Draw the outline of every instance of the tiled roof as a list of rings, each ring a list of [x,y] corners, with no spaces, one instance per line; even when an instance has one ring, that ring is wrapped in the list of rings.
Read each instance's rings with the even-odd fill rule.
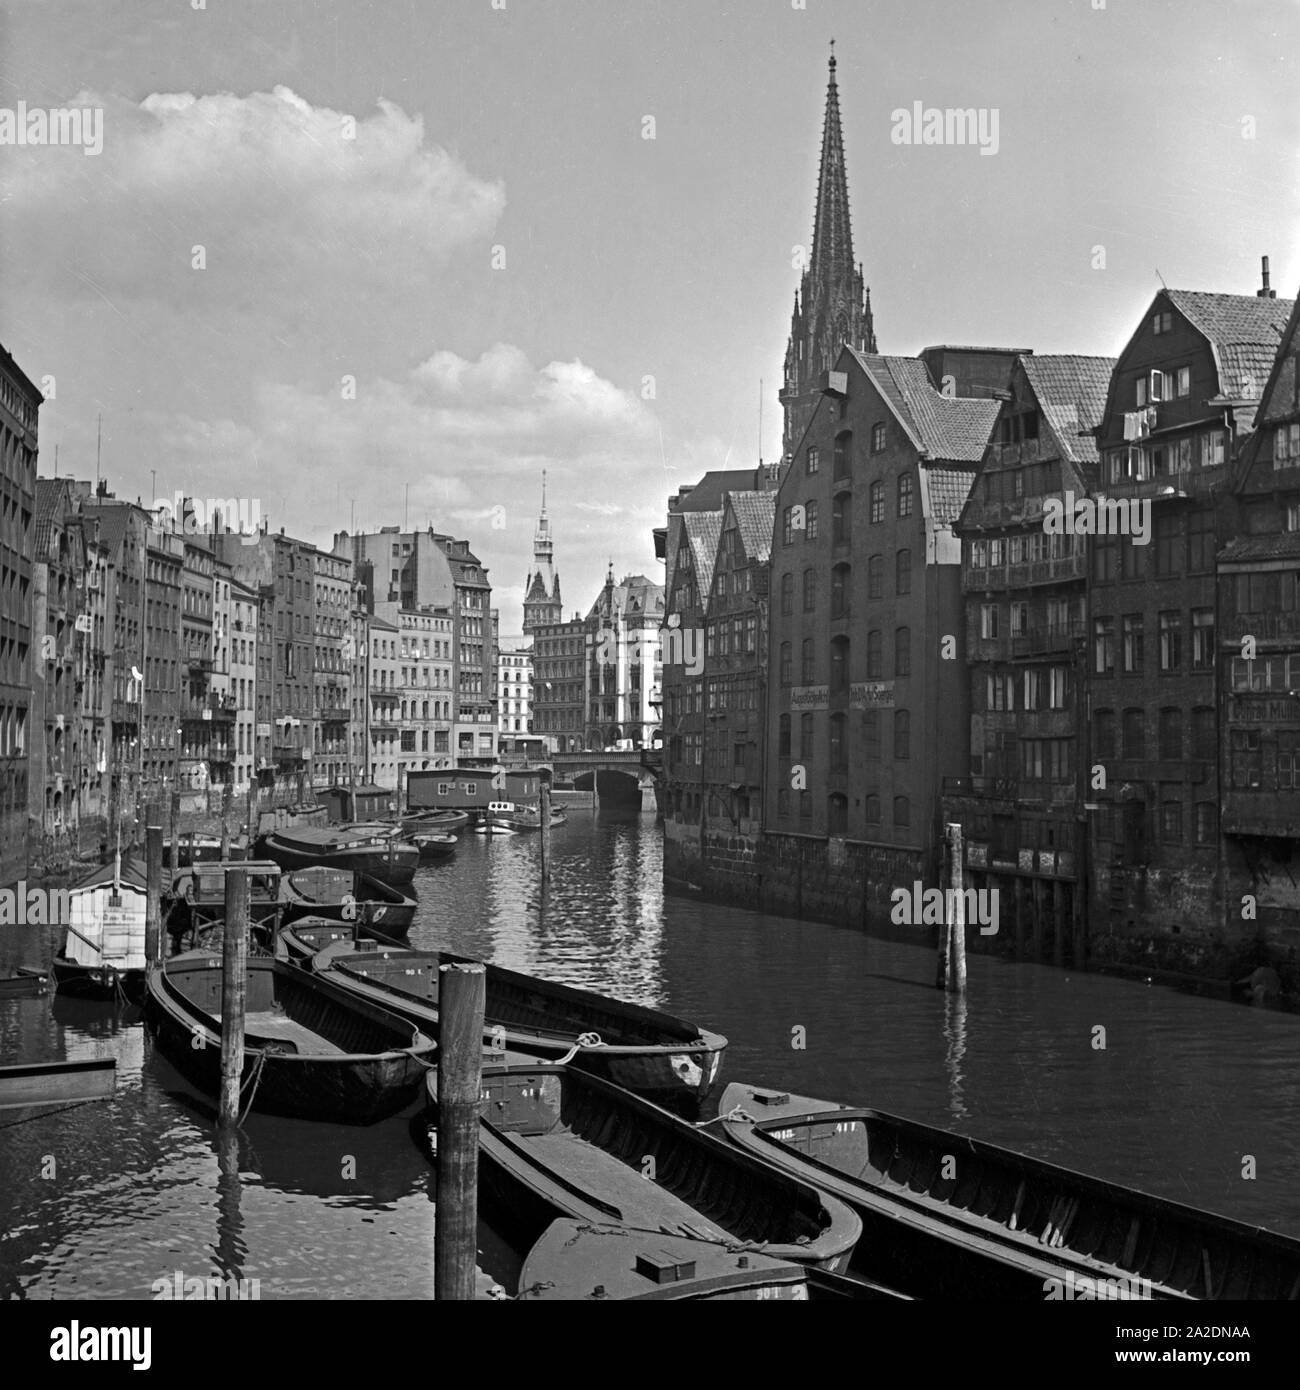
[[[1091,431],[1103,418],[1111,376],[1116,363],[1112,358],[1075,355],[1027,355],[1020,358],[1020,364],[1065,457],[1077,463],[1092,464],[1098,460],[1097,442]]]
[[[1208,339],[1215,348],[1221,371],[1220,389],[1228,396],[1261,394],[1294,302],[1289,300],[1166,289],[1165,295],[1181,314]],[[1243,389],[1242,377],[1250,377],[1249,389]]]
[[[973,471],[953,470],[940,467],[924,466],[922,470],[923,483],[927,486],[929,495],[928,515],[936,524],[951,525],[958,518],[966,501],[976,475]]]
[[[116,564],[120,556],[122,544],[128,530],[131,513],[131,504],[119,501],[98,502],[88,498],[83,504],[83,514],[99,521],[99,543]]]
[[[35,542],[36,557],[41,558],[47,555],[53,520],[59,508],[60,499],[67,488],[67,479],[38,478],[36,482]]]
[[[889,403],[914,440],[932,459],[976,463],[983,457],[999,409],[997,400],[945,396],[933,386],[924,362],[916,358],[870,355],[851,349],[861,365]]]
[[[697,578],[697,589],[701,603],[707,598],[711,588],[718,544],[721,533],[722,511],[688,513],[683,519],[687,537],[691,546]]]
[[[1229,543],[1218,555],[1218,559],[1225,562],[1282,559],[1300,559],[1300,532],[1286,532],[1277,534],[1239,538]]]
[[[749,560],[761,563],[767,561],[770,556],[775,514],[776,493],[733,492],[727,496],[736,520],[745,553]]]
[[[1300,347],[1300,300],[1291,315],[1265,390],[1265,397],[1256,418],[1257,425],[1295,417],[1297,412],[1297,372],[1300,368],[1297,359]]]

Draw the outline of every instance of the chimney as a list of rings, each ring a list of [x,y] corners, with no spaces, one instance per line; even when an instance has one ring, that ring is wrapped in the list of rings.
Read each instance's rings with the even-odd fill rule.
[[[1262,286],[1256,297],[1264,299],[1276,299],[1276,291],[1271,289],[1269,283],[1270,277],[1268,256],[1262,256]]]

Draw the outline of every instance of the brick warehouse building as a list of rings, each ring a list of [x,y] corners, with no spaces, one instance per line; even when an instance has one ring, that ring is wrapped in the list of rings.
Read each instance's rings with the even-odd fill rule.
[[[1215,555],[1235,533],[1229,468],[1253,419],[1292,305],[1274,298],[1162,290],[1155,297],[1117,361],[1098,435],[1101,491],[1108,497],[1149,504],[1149,544],[1124,535],[1094,536],[1090,544],[1089,608],[1090,765],[1090,956],[1134,964],[1157,955],[1173,969],[1224,971],[1225,871],[1221,854]]]
[[[823,394],[777,492],[771,571],[763,897],[770,907],[884,925],[892,887],[936,882],[942,780],[966,772],[964,734],[969,718],[969,694],[961,648],[960,546],[952,532],[999,411],[994,393],[1006,390],[1016,352],[991,349],[932,348],[918,358],[868,355],[846,346],[823,384]],[[934,383],[953,389],[960,379],[970,396],[946,395]]]
[[[1101,418],[1114,361],[1104,357],[1025,355],[1017,359],[993,435],[956,528],[962,546],[963,640],[970,681],[969,775],[945,782],[944,819],[964,825],[969,886],[998,890],[1001,917],[1013,931],[1017,956],[1077,963],[1083,958],[1084,902],[1080,884],[1085,862],[1079,775],[1088,758],[1081,714],[1086,702],[1086,536],[1045,533],[1046,503],[1095,492],[1097,465],[1095,429]]]

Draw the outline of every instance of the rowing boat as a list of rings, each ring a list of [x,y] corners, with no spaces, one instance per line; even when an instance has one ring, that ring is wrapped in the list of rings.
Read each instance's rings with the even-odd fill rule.
[[[437,1044],[399,1016],[282,960],[259,956],[248,960],[244,1061],[241,1079],[245,1105],[262,1112],[342,1123],[366,1124],[396,1112],[414,1098]],[[212,1096],[220,1087],[222,960],[202,953],[186,953],[148,970],[146,1010],[158,1047],[191,1083]]]
[[[603,1079],[565,1065],[487,1068],[482,1077],[483,1112],[480,1121],[480,1186],[501,1221],[502,1233],[532,1249],[555,1219],[564,1218],[590,1225],[622,1227],[646,1237],[675,1236],[716,1252],[759,1250],[770,1259],[843,1271],[862,1231],[860,1219],[845,1205],[811,1185],[749,1155],[711,1133]],[[432,1076],[427,1081],[430,1108],[436,1115],[436,1085]]]
[[[312,958],[327,947],[339,942],[353,942],[355,932],[351,926],[333,919],[319,916],[307,916],[298,918],[282,927],[277,934],[274,955],[310,969]]]
[[[854,1271],[918,1297],[988,1298],[1297,1299],[1300,1295],[1300,1241],[1079,1173],[1009,1150],[875,1110],[855,1108],[732,1083],[720,1099],[721,1129],[732,1144],[851,1205],[863,1221],[864,1233],[853,1262]]]
[[[87,1101],[112,1098],[115,1088],[117,1063],[113,1058],[0,1065],[0,1109],[43,1107],[76,1104]]]
[[[0,977],[0,997],[45,994],[49,986],[49,975],[43,971],[32,967],[16,966],[12,973]]]
[[[329,918],[342,923],[352,923],[379,928],[386,937],[403,937],[409,929],[418,905],[415,896],[363,872],[319,865],[285,873],[282,887],[283,921],[287,923],[301,917]]]
[[[727,1039],[666,1013],[487,964],[486,972],[485,1036],[495,1048],[545,1060],[573,1057],[575,1065],[694,1117],[715,1081]],[[398,949],[358,950],[345,940],[326,947],[312,961],[313,970],[326,973],[357,994],[402,1014],[425,1031],[436,1033],[439,966],[468,963],[466,958],[448,953]]]

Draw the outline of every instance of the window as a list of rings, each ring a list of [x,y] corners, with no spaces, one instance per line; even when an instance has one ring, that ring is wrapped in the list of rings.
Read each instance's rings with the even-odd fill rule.
[[[1191,609],[1191,627],[1192,643],[1191,666],[1193,671],[1208,671],[1214,669],[1214,613],[1212,608]]]
[[[980,607],[980,636],[982,640],[996,640],[999,636],[999,606],[994,603],[983,603]]]
[[[1231,769],[1231,785],[1235,788],[1260,788],[1262,779],[1262,764],[1260,731],[1256,729],[1231,729],[1229,736],[1229,750]]]
[[[829,722],[828,752],[829,756],[829,770],[833,772],[843,772],[847,770],[847,755],[845,734],[846,716],[838,712],[831,715]]]
[[[839,564],[832,569],[831,606],[831,619],[844,619],[850,616],[851,570],[849,564]]]
[[[810,475],[815,474],[819,472],[819,451],[817,446],[809,446],[806,452],[806,473]]]
[[[802,641],[801,652],[801,682],[805,685],[811,684],[814,680],[815,658],[815,648],[814,639],[807,638]]]
[[[893,718],[893,756],[895,760],[908,760],[910,756],[910,712],[905,709],[896,709]]]
[[[868,795],[865,801],[865,817],[867,825],[878,825],[881,821],[881,803],[879,795]]]
[[[880,710],[874,709],[863,712],[864,750],[865,757],[869,760],[878,760],[881,755],[881,736],[880,731],[881,723]]]
[[[1161,807],[1161,837],[1164,842],[1170,844],[1182,843],[1182,800],[1163,800]]]
[[[1182,710],[1174,706],[1160,709],[1158,730],[1159,758],[1164,761],[1181,761],[1183,757],[1183,723]]]
[[[868,563],[868,599],[880,599],[883,594],[883,556],[878,554],[870,557]]]
[[[1145,567],[1145,559],[1147,547],[1136,545],[1130,538],[1125,544],[1123,538],[1116,538],[1122,540],[1119,548],[1121,577],[1125,581],[1144,579]]]
[[[1048,708],[1055,710],[1062,710],[1069,707],[1071,692],[1071,672],[1068,666],[1051,666],[1048,675]]]
[[[810,542],[816,540],[818,535],[818,505],[816,501],[809,500],[805,505],[805,526],[806,534],[805,539]]]
[[[848,806],[847,799],[842,793],[833,793],[828,797],[827,806],[827,829],[829,835],[844,835],[847,830],[847,814]]]
[[[800,758],[806,763],[814,762],[814,736],[815,718],[813,712],[803,712],[800,717]]]
[[[802,790],[799,794],[799,812],[800,818],[810,818],[812,810],[812,794],[807,790]]]
[[[1092,547],[1093,567],[1093,582],[1098,583],[1114,582],[1119,576],[1119,537],[1115,536],[1099,537],[1094,538]]]
[[[1026,711],[1034,711],[1042,708],[1044,687],[1045,683],[1043,669],[1036,667],[1028,667],[1022,673],[1023,694],[1022,709]]]
[[[1154,334],[1159,335],[1170,332],[1172,325],[1171,311],[1164,311],[1153,315],[1152,330]]]
[[[778,789],[777,798],[777,811],[779,816],[789,816],[791,811],[790,802],[790,789],[787,787],[782,787]]]
[[[1142,670],[1144,642],[1143,625],[1143,614],[1127,614],[1122,618],[1122,669],[1125,674],[1140,674]]]
[[[908,827],[910,823],[910,802],[907,796],[895,796],[893,803],[893,822],[896,827]]]
[[[1154,516],[1154,538],[1155,572],[1157,576],[1165,577],[1181,575],[1183,566],[1183,522],[1181,513],[1162,510]]]
[[[806,569],[803,574],[802,592],[803,596],[803,609],[805,613],[814,612],[816,608],[817,574],[814,569]]]
[[[1115,626],[1113,617],[1094,618],[1093,628],[1094,670],[1095,674],[1113,674],[1115,667]]]
[[[1176,376],[1176,396],[1180,398],[1188,396],[1190,392],[1190,366],[1179,367]]]
[[[1212,511],[1204,510],[1193,513],[1190,519],[1188,541],[1188,572],[1193,573],[1210,573],[1214,568],[1216,543],[1214,515]]]
[[[1199,803],[1194,807],[1195,821],[1195,842],[1199,845],[1214,844],[1217,838],[1217,808],[1214,803]]]
[[[1300,790],[1300,732],[1293,730],[1279,730],[1277,737],[1276,772],[1278,790]]]
[[[894,673],[895,677],[905,677],[910,676],[910,628],[904,626],[896,629],[895,636],[895,652]]]
[[[1021,601],[1012,601],[1010,608],[1010,632],[1012,637],[1023,637],[1028,633],[1029,625],[1029,607],[1027,602]]]
[[[903,474],[898,476],[897,489],[897,514],[901,519],[912,516],[913,494],[913,483],[910,474]]]
[[[896,592],[899,596],[910,594],[911,574],[911,554],[910,549],[904,548],[897,551],[896,556]]]
[[[878,479],[872,482],[869,492],[870,524],[876,524],[882,523],[884,519],[884,483]]]
[[[1177,611],[1164,611],[1159,614],[1159,622],[1160,672],[1165,673],[1177,673],[1181,668],[1181,644],[1182,628],[1181,613]]]
[[[794,530],[793,521],[793,507],[788,506],[783,509],[783,544],[788,545],[793,543]]]
[[[1200,441],[1200,463],[1202,468],[1208,468],[1223,465],[1224,461],[1225,443],[1223,431],[1214,430],[1201,436]]]
[[[792,658],[791,643],[787,641],[780,644],[779,655],[779,684],[784,687],[789,687],[792,683]]]
[[[887,439],[886,423],[878,422],[872,425],[871,438],[871,453],[876,454],[885,451]]]
[[[1126,759],[1141,759],[1145,757],[1145,714],[1142,709],[1131,708],[1125,710],[1123,716],[1123,749],[1122,756]]]
[[[868,631],[867,638],[866,673],[867,679],[880,679],[882,675],[882,636],[880,630]]]
[[[1114,759],[1116,750],[1115,738],[1116,728],[1114,711],[1107,709],[1095,711],[1093,734],[1093,755],[1096,760]]]
[[[986,710],[994,712],[1011,711],[1014,707],[1014,676],[1009,674],[991,674],[986,677]]]
[[[836,496],[832,502],[832,540],[835,545],[850,543],[852,536],[852,495],[842,494]]]
[[[793,610],[794,576],[792,572],[782,574],[780,587],[781,597],[781,613],[785,616],[791,615]]]

